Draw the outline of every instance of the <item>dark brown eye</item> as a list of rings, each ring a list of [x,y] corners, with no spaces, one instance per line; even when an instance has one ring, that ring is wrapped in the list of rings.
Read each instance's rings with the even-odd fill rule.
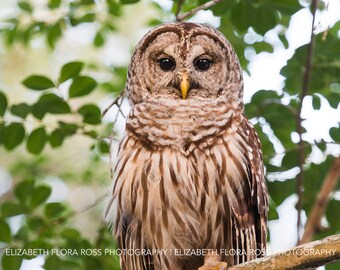
[[[167,71],[173,70],[175,68],[176,64],[174,60],[170,58],[163,58],[159,60],[159,65],[162,70]]]
[[[211,67],[212,63],[212,61],[208,59],[204,58],[200,59],[195,59],[194,62],[194,66],[199,70],[203,71],[207,70]]]

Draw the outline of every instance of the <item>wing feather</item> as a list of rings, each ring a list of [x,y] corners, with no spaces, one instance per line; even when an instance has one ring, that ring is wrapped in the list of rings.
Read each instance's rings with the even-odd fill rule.
[[[219,146],[220,155],[216,154],[217,150],[214,150],[214,159],[217,160],[217,167],[220,172],[221,183],[226,182],[225,188],[231,209],[231,221],[233,224],[233,248],[240,251],[242,253],[234,257],[234,263],[237,264],[253,259],[262,254],[258,249],[263,251],[266,246],[268,201],[263,169],[262,155],[260,142],[254,129],[247,119],[244,116],[233,133],[227,133],[223,139],[223,145]],[[224,162],[219,157],[224,154],[224,158],[226,164],[221,168],[220,164]],[[221,173],[224,166],[226,167],[226,174]]]

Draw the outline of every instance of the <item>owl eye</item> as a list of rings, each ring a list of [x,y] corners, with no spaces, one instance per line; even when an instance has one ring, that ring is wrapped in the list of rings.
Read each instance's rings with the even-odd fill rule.
[[[194,66],[199,70],[203,71],[208,70],[211,66],[213,62],[211,60],[204,58],[200,58],[202,59],[195,59],[194,62]]]
[[[173,70],[175,68],[176,64],[174,60],[170,58],[163,58],[159,60],[159,65],[162,70],[167,71]]]

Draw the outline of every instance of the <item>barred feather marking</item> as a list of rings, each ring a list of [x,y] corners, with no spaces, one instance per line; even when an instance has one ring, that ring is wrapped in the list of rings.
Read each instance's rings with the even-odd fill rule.
[[[128,73],[127,91],[133,107],[127,120],[125,136],[120,145],[117,164],[115,168],[115,182],[111,199],[106,213],[109,219],[111,212],[115,212],[115,235],[120,248],[145,249],[203,248],[226,249],[237,248],[247,251],[247,255],[223,257],[230,265],[254,258],[249,251],[255,247],[266,248],[266,222],[268,207],[267,192],[264,179],[261,146],[255,131],[244,115],[242,99],[243,88],[242,73],[235,53],[230,45],[222,35],[210,27],[193,24],[173,24],[169,23],[152,30],[141,42],[135,50]],[[160,40],[170,36],[171,44],[180,44],[179,53],[182,60],[190,54],[190,42],[200,38],[203,44],[208,39],[218,54],[216,65],[223,59],[220,77],[215,76],[212,84],[219,87],[207,85],[199,88],[199,77],[194,81],[199,89],[192,89],[191,98],[183,100],[179,98],[174,85],[169,86],[164,76],[143,76],[147,66],[153,64],[144,61],[150,52],[150,46],[162,46]],[[122,270],[149,270],[153,269],[176,270],[185,270],[197,268],[203,261],[201,257],[184,259],[173,256],[154,255],[156,256],[121,256]]]
[[[248,252],[258,246],[265,247],[265,217],[261,218],[257,227],[259,231],[255,231],[255,216],[251,215],[250,202],[246,199],[253,194],[257,196],[265,194],[265,189],[258,194],[257,181],[252,181],[255,174],[251,160],[247,155],[251,152],[246,146],[242,136],[232,136],[238,140],[230,139],[230,129],[223,136],[222,143],[210,147],[209,155],[197,148],[185,158],[180,159],[183,153],[176,157],[176,150],[170,147],[150,153],[151,150],[142,149],[135,137],[130,135],[127,140],[133,140],[133,143],[125,143],[126,149],[121,149],[120,152],[122,157],[121,164],[128,164],[127,160],[134,161],[139,167],[132,173],[121,165],[117,165],[117,172],[120,177],[116,179],[116,192],[124,203],[119,204],[117,219],[117,225],[121,222],[122,213],[129,211],[138,217],[140,215],[141,228],[139,241],[132,241],[133,234],[129,236],[124,245],[132,245],[136,248],[144,248],[142,241],[149,248],[198,248],[214,246],[227,247],[230,238],[235,240],[235,248],[242,249]],[[161,258],[152,258],[154,265],[169,265],[172,270],[178,262],[177,258],[167,258],[167,263]],[[238,263],[254,258],[250,255],[235,257],[233,263]],[[233,220],[234,229],[228,231],[228,220]],[[143,192],[142,198],[135,198],[136,191]],[[240,114],[237,118],[242,123],[248,125]],[[132,186],[130,191],[124,188],[129,182]],[[137,150],[128,149],[132,145],[138,146]],[[240,179],[245,182],[243,186],[237,183]],[[159,220],[165,225],[161,231]],[[247,166],[241,165],[239,157]],[[200,228],[200,224],[205,224],[206,228]],[[138,262],[134,261],[134,267],[138,266]],[[117,234],[120,235],[124,232],[118,230]],[[207,237],[216,233],[214,237]],[[177,235],[180,230],[184,232]],[[130,156],[124,153],[132,153]],[[125,193],[119,193],[123,189]],[[142,209],[140,213],[136,209]],[[209,220],[213,220],[212,226]],[[167,225],[171,221],[173,225]],[[138,154],[138,159],[134,158]],[[176,239],[181,239],[181,243]],[[143,268],[133,268],[138,270]]]

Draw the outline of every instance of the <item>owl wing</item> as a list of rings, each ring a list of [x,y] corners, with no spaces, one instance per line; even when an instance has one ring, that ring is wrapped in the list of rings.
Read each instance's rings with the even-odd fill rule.
[[[223,148],[225,162],[225,172],[221,169],[220,179],[225,184],[226,194],[231,211],[230,216],[232,227],[233,249],[241,251],[239,255],[234,257],[234,263],[237,264],[263,256],[266,245],[268,201],[267,196],[267,189],[265,183],[262,157],[261,148],[261,144],[254,128],[245,117],[241,117],[240,125],[236,125],[232,128],[233,132],[224,136],[223,142],[219,147]]]

